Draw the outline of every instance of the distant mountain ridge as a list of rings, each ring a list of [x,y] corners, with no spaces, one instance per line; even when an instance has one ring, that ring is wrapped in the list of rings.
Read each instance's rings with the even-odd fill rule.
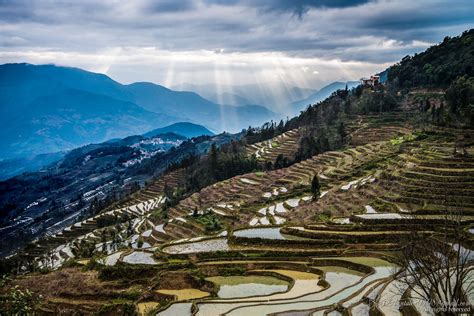
[[[142,135],[148,137],[153,137],[160,134],[170,133],[174,133],[180,135],[190,138],[205,135],[212,136],[215,134],[203,126],[187,122],[180,122],[161,128],[155,129]]]
[[[331,95],[335,90],[344,89],[347,85],[348,89],[350,89],[359,85],[359,81],[349,81],[345,82],[334,82],[325,86],[319,90],[311,94],[307,97],[301,100],[294,102],[290,105],[290,115],[297,115],[300,111],[304,110],[308,106],[322,101]]]
[[[277,82],[275,83],[262,83],[254,84],[232,85],[226,85],[202,84],[204,85],[185,83],[176,85],[172,88],[179,91],[194,91],[208,99],[212,100],[217,103],[227,104],[239,106],[251,104],[257,104],[265,106],[272,106],[280,107],[305,98],[318,90],[298,87],[289,87],[285,82]]]
[[[142,134],[153,129],[179,122],[191,122],[204,125],[216,131],[227,131],[236,132],[249,125],[257,125],[274,118],[276,114],[261,106],[249,105],[242,107],[220,105],[205,99],[193,92],[184,92],[174,91],[152,83],[141,82],[128,85],[121,84],[104,75],[75,68],[63,67],[51,65],[34,65],[22,63],[0,65],[0,123],[2,127],[0,134],[0,159],[16,158],[71,149],[89,143],[94,143],[135,134]]]
[[[347,86],[350,89],[358,85],[360,81],[349,81],[345,82],[335,81],[319,89],[313,89],[297,87],[288,87],[283,83],[264,84],[228,85],[217,86],[208,84],[202,85],[191,84],[185,83],[175,86],[174,89],[182,91],[196,91],[205,97],[218,103],[240,106],[244,106],[250,104],[256,104],[271,105],[280,109],[281,114],[280,118],[297,115],[309,105],[317,103],[323,100],[339,89],[343,89]],[[214,93],[217,89],[221,93]]]
[[[120,84],[104,74],[93,73],[76,68],[62,67],[51,65],[6,64],[0,66],[0,121],[2,127],[0,131],[0,159],[27,158],[38,155],[68,150],[90,143],[99,143],[110,139],[142,134],[177,122],[188,122],[205,126],[207,130],[201,132],[238,132],[249,126],[258,126],[267,121],[280,119],[289,114],[295,114],[310,104],[319,102],[337,89],[344,88],[346,83],[336,82],[318,91],[296,87],[283,89],[286,94],[280,99],[276,98],[269,87],[251,85],[235,86],[235,94],[230,94],[222,89],[220,98],[225,102],[233,98],[234,105],[221,105],[205,99],[195,92],[183,91],[174,91],[162,86],[147,82],[139,82],[127,85]],[[280,104],[280,108],[284,107],[284,113],[278,114],[257,103],[241,104],[254,101],[264,101],[267,97],[269,104],[286,100],[301,100],[289,104]],[[248,92],[252,98],[240,97],[243,92]],[[305,99],[296,99],[304,95]],[[349,82],[350,89],[353,82]]]
[[[97,144],[91,144],[87,146],[103,146],[107,144],[115,144],[119,143],[125,146],[129,146],[144,140],[158,137],[163,140],[168,141],[184,140],[188,138],[196,137],[204,135],[211,136],[215,134],[203,126],[187,122],[180,122],[161,128],[155,129],[142,135],[134,135],[123,138],[114,138],[110,139],[105,142]],[[60,160],[69,152],[61,151],[51,153],[35,155],[29,157],[0,160],[0,182],[25,172],[34,172]],[[86,149],[87,145],[79,148]],[[79,150],[77,147],[71,151]]]

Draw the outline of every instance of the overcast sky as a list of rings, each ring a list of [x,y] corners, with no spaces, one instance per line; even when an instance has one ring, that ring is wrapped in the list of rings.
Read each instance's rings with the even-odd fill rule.
[[[181,83],[241,84],[283,81],[288,84],[317,88],[323,84],[337,80],[354,80],[381,70],[406,55],[422,51],[431,45],[439,42],[447,35],[457,35],[474,25],[474,1],[399,0],[395,1],[293,0],[153,0],[49,1],[0,0],[0,63],[15,62],[46,63],[73,66],[104,73],[121,82],[150,81],[168,86],[175,86]]]

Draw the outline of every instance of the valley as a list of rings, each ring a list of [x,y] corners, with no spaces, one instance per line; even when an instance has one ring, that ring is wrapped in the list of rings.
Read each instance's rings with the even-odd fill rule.
[[[0,204],[3,210],[1,219],[0,236],[1,244],[0,253],[3,258],[34,239],[55,234],[79,220],[88,218],[106,206],[127,196],[166,170],[169,164],[177,161],[191,154],[202,153],[214,143],[224,143],[235,137],[229,134],[210,137],[205,136],[195,142],[191,142],[186,137],[171,133],[149,136],[133,136],[98,144],[93,144],[76,149],[68,153],[56,163],[37,172],[27,173],[0,183],[0,190],[2,197]],[[19,236],[23,236],[21,242],[13,243]],[[30,187],[27,192],[24,187]]]

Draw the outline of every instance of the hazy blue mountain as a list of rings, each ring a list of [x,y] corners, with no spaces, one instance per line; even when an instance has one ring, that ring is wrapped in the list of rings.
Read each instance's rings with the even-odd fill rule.
[[[214,117],[218,105],[208,100],[193,92],[176,92],[162,86],[147,82],[141,82],[128,85],[124,87],[133,97],[133,101],[149,111],[167,113],[167,114],[195,120],[201,120],[207,122],[210,117]]]
[[[1,109],[2,113],[15,114],[20,113],[24,110],[30,110],[24,107],[37,98],[43,96],[52,95],[67,89],[73,89],[86,91],[98,94],[102,94],[116,99],[125,100],[131,99],[128,91],[124,90],[120,84],[114,81],[105,75],[96,73],[88,72],[77,68],[63,67],[59,67],[52,65],[34,65],[22,63],[24,64],[8,64],[0,65],[0,98],[2,105]],[[8,117],[1,115],[2,119],[8,119]]]
[[[36,171],[61,159],[65,154],[65,152],[58,152],[56,153],[46,154],[42,154],[25,158],[17,158],[0,161],[0,181],[2,181],[23,173]]]
[[[226,92],[222,92],[224,93],[207,95],[205,97],[214,102],[220,104],[236,106],[242,106],[247,105],[252,103],[247,99],[246,98],[236,94]]]
[[[39,154],[71,149],[88,143],[105,141],[114,138],[121,138],[128,135],[139,134],[176,122],[192,122],[203,125],[216,131],[239,131],[250,124],[258,125],[274,117],[274,113],[260,106],[237,107],[220,105],[205,99],[193,92],[177,92],[152,83],[138,83],[123,85],[104,75],[73,68],[50,65],[6,64],[0,66],[0,123],[2,127],[0,134],[0,159],[27,157]]]
[[[334,82],[327,85],[303,99],[292,103],[288,110],[290,110],[289,115],[295,115],[306,108],[308,105],[317,103],[325,99],[329,96],[335,91],[340,89],[344,89],[347,84],[348,90],[359,85],[359,81],[349,81],[347,82]]]
[[[288,90],[290,94],[294,100],[300,100],[308,97],[312,94],[317,92],[318,91],[317,89],[313,89],[296,87],[293,87]]]
[[[19,157],[35,154],[54,152],[71,149],[87,143],[98,142],[117,137],[124,137],[131,134],[140,134],[157,126],[172,123],[178,119],[148,111],[131,102],[119,100],[106,96],[80,90],[68,89],[49,95],[39,97],[23,106],[28,109],[4,121],[0,139],[0,158]]]
[[[161,128],[155,129],[151,131],[144,134],[143,136],[148,137],[152,137],[159,134],[172,133],[184,136],[185,137],[190,138],[205,135],[211,136],[215,134],[203,126],[187,122],[180,122]]]
[[[264,123],[271,120],[275,120],[282,116],[280,114],[274,113],[264,106],[256,105],[232,106],[226,105],[228,106],[219,106],[217,111],[218,117],[214,126],[210,126],[213,130],[234,133],[240,132],[243,128],[247,128],[249,126],[260,126]]]
[[[134,102],[139,105],[150,111],[157,112],[161,112],[176,117],[180,117],[184,121],[188,121],[203,125],[217,131],[226,131],[235,132],[239,131],[244,127],[249,125],[247,123],[243,125],[239,122],[249,122],[255,125],[260,125],[266,121],[275,118],[276,114],[264,107],[259,105],[234,106],[217,104],[206,99],[194,92],[184,91],[177,92],[156,84],[143,82],[125,86],[126,90],[132,94]]]
[[[246,100],[245,104],[242,103],[234,105],[256,104],[264,106],[270,109],[278,108],[280,107],[305,98],[318,90],[289,86],[283,82],[270,82],[268,83],[237,85],[221,85],[217,86],[213,84],[204,84],[204,85],[184,83],[173,87],[174,89],[182,91],[194,91],[207,98],[215,101],[215,98],[226,94],[230,96],[235,95],[245,99]],[[225,104],[233,104],[228,102]]]

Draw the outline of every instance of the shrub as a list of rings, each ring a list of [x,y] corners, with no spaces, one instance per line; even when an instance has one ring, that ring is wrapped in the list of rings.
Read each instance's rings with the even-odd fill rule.
[[[7,291],[5,295],[0,296],[0,310],[7,315],[28,315],[32,314],[34,306],[36,302],[36,298],[34,297],[32,292],[27,289],[22,291],[18,286],[14,286]],[[2,279],[2,284],[4,281]]]

